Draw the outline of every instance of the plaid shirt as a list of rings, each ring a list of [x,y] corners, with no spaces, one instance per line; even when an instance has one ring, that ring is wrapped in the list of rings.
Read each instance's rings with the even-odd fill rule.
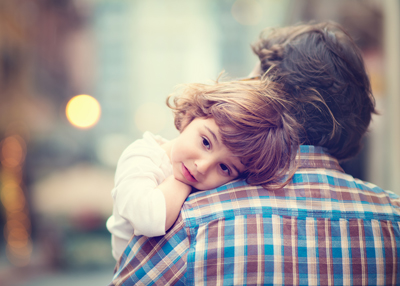
[[[150,238],[142,236],[134,236],[116,266],[114,279],[110,285],[300,285],[400,285],[400,198],[392,192],[385,191],[372,184],[356,179],[344,173],[336,159],[326,154],[321,147],[301,146],[300,165],[291,182],[283,189],[271,192],[260,187],[249,186],[242,181],[233,182],[213,190],[191,194],[184,204],[178,220],[165,236]]]

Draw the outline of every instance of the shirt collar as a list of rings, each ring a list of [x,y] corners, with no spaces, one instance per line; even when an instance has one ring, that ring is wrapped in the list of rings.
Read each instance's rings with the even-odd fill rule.
[[[327,152],[327,149],[319,146],[305,145],[301,145],[297,153],[296,160],[300,160],[299,168],[319,168],[332,169],[337,170],[341,172],[344,172],[340,166],[338,160],[332,156]]]

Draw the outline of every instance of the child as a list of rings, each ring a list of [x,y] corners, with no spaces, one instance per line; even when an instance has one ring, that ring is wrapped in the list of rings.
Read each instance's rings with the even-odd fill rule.
[[[276,84],[267,81],[254,80],[250,81],[219,82],[213,85],[197,84],[190,84],[170,103],[171,95],[166,103],[175,112],[175,126],[180,132],[178,138],[168,141],[147,131],[142,138],[132,143],[123,153],[118,163],[115,178],[115,186],[112,192],[114,203],[113,214],[107,222],[107,228],[112,234],[113,255],[116,260],[120,257],[132,235],[159,236],[165,234],[175,221],[185,200],[192,190],[207,190],[215,188],[235,179],[246,179],[248,183],[266,186],[270,188],[282,186],[282,178],[291,168],[298,144],[297,134],[299,126],[292,116],[286,112],[288,103],[283,100],[282,93]]]

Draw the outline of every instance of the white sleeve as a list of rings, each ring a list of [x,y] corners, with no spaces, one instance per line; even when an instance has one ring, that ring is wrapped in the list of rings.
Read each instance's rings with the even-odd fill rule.
[[[157,187],[165,178],[159,166],[152,160],[151,156],[141,155],[140,152],[125,152],[119,161],[115,177],[115,186],[113,191],[114,207],[120,216],[131,224],[135,235],[158,236],[165,234],[166,211],[166,205],[164,195]]]

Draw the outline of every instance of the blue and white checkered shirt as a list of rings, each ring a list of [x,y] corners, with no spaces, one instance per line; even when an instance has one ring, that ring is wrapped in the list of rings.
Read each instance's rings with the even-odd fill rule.
[[[291,182],[281,190],[273,191],[249,185],[242,181],[233,182],[213,190],[191,194],[184,204],[178,220],[165,236],[149,238],[142,236],[134,236],[117,264],[111,285],[296,285],[400,285],[400,199],[397,195],[344,173],[336,160],[323,151],[321,147],[301,146],[299,167]]]

